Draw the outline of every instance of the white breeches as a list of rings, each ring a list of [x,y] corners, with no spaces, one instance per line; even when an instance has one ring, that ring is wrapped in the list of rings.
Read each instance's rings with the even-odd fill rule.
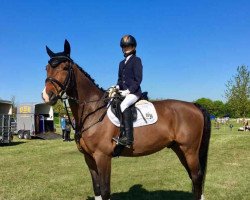
[[[122,113],[126,108],[127,108],[136,102],[139,98],[139,97],[133,94],[128,94],[122,102],[120,106],[121,110]]]

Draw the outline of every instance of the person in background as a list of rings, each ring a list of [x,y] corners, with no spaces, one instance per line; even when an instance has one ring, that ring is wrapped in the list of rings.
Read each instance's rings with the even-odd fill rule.
[[[65,140],[63,141],[67,141],[70,142],[71,141],[70,137],[71,127],[68,117],[66,117],[65,120],[65,125],[66,123],[65,130]]]
[[[74,134],[76,134],[76,124],[75,119],[76,118],[72,117],[72,126],[74,127],[72,127],[75,131],[74,130]]]
[[[62,136],[63,142],[65,140],[66,130],[66,122],[65,115],[61,117],[60,122],[61,127],[62,131]]]
[[[248,120],[245,120],[244,125],[244,130],[247,131],[249,130],[249,125],[248,127],[249,123],[248,125]]]

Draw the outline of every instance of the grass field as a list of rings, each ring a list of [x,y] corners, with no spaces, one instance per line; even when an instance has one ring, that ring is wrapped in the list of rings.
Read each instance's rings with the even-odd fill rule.
[[[15,200],[48,200],[53,199],[67,200],[71,199],[76,200],[93,200],[92,184],[89,173],[82,155],[78,151],[74,142],[66,143],[59,140],[20,140],[15,137],[13,142],[10,146],[0,146],[0,199]],[[112,197],[113,200],[161,200],[166,199],[187,200],[192,199],[191,188],[191,182],[187,174],[174,153],[171,150],[167,149],[152,155],[146,157],[132,158],[114,158],[112,164],[112,177],[111,181]],[[227,126],[222,126],[220,130],[213,129],[212,134],[209,152],[208,167],[205,188],[205,196],[207,200],[225,199],[230,200],[250,200],[250,132],[238,132],[236,126],[232,132]]]

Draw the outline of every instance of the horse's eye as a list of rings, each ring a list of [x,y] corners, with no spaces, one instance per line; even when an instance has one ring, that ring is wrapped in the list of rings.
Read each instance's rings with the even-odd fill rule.
[[[68,64],[67,66],[65,66],[64,65],[63,70],[68,70],[69,68]]]

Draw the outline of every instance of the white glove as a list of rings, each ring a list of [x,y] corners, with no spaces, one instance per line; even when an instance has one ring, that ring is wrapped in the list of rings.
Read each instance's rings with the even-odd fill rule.
[[[115,95],[119,90],[119,85],[115,85],[117,86],[112,86],[108,89],[109,97],[114,97]]]
[[[125,97],[126,96],[131,93],[130,92],[127,88],[127,90],[120,90],[120,92],[121,96]]]

